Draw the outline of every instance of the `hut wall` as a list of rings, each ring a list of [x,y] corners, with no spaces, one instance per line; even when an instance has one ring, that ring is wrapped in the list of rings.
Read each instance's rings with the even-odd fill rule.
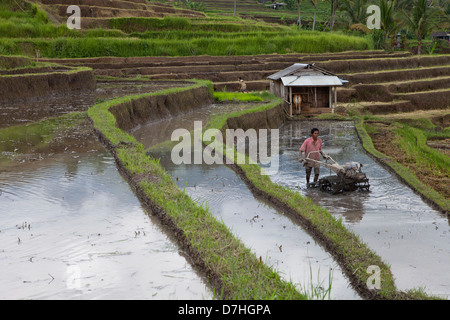
[[[270,83],[270,93],[271,93],[278,97],[283,98],[282,92],[283,88],[282,82],[281,81],[277,81],[271,80]]]
[[[293,94],[300,94],[302,98],[302,109],[313,108],[329,108],[329,87],[293,87]]]

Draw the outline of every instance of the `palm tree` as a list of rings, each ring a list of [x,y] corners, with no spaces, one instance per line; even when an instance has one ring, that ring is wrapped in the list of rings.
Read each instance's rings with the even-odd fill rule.
[[[383,30],[384,37],[384,41],[385,43],[389,35],[395,32],[397,28],[397,24],[395,20],[395,14],[394,14],[396,2],[395,0],[380,0],[380,4],[381,22]]]
[[[421,50],[422,39],[428,34],[434,26],[437,18],[437,11],[435,7],[428,5],[429,0],[413,0],[413,7],[410,13],[404,10],[400,12],[401,24],[403,25],[413,32],[414,32],[417,37],[418,43],[417,49],[420,56]]]
[[[434,1],[433,5],[435,5],[439,11],[438,15],[438,19],[439,23],[444,25],[444,27],[447,26],[448,28],[448,24],[450,19],[450,2],[447,0],[438,0]]]
[[[298,8],[298,21],[299,31],[301,28],[301,11],[300,13],[301,0],[296,0],[296,4]]]
[[[406,10],[408,11],[412,9],[413,5],[412,1],[410,0],[397,0],[395,6],[395,10]]]
[[[313,32],[315,28],[316,19],[316,15],[318,3],[318,0],[310,0],[310,1],[314,7],[314,16],[312,30]]]
[[[343,0],[340,6],[340,7],[346,14],[349,20],[350,24],[365,24],[366,20],[367,13],[366,12],[366,0]]]
[[[336,13],[339,6],[339,1],[337,0],[332,0],[330,1],[331,7],[331,11],[330,20],[329,25],[330,23],[330,31],[332,31],[334,27],[334,25],[336,18]]]

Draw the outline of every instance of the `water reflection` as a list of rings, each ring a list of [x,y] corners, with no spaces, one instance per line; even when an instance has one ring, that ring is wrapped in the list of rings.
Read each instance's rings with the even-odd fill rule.
[[[288,281],[292,281],[299,286],[299,290],[308,290],[310,285],[323,288],[322,293],[325,298],[329,298],[325,291],[331,284],[330,299],[361,299],[350,285],[348,280],[337,263],[315,240],[298,225],[292,222],[289,218],[278,212],[269,205],[255,198],[247,187],[233,171],[224,165],[174,165],[170,158],[170,153],[152,152],[152,156],[161,159],[160,164],[167,170],[178,187],[186,192],[191,198],[208,207],[211,213],[226,224],[237,237],[261,259],[278,271]]]
[[[428,205],[416,194],[366,154],[363,149],[352,122],[314,121],[288,122],[280,128],[280,166],[278,172],[270,177],[274,182],[284,185],[309,197],[316,203],[343,220],[357,234],[391,266],[398,287],[403,290],[419,287],[425,287],[427,293],[450,296],[450,277],[447,270],[450,263],[450,228],[448,218]],[[343,164],[350,161],[356,161],[363,164],[363,170],[367,175],[371,186],[369,192],[356,192],[333,195],[305,187],[305,170],[298,161],[298,151],[303,141],[309,136],[311,127],[319,128],[324,151],[332,156],[338,163]],[[329,170],[322,166],[321,176],[330,175]]]
[[[166,234],[157,221],[147,214],[118,172],[113,158],[96,139],[83,117],[77,119],[69,117],[62,123],[60,118],[27,126],[4,128],[0,137],[0,234],[0,299],[213,299],[213,294],[209,287],[180,253],[175,241]],[[47,97],[38,101],[32,100],[0,105],[0,113],[18,109],[8,118],[1,117],[0,126],[7,126],[74,111],[85,110],[97,99],[107,99],[121,95],[160,90],[161,86],[149,84],[138,86],[132,84],[119,86],[107,85],[105,89],[100,85],[95,96],[89,93],[73,93],[63,96]]]
[[[307,290],[309,285],[321,287],[325,289],[331,284],[331,299],[360,299],[339,266],[334,260],[310,235],[284,215],[278,212],[270,206],[254,197],[247,187],[233,171],[224,165],[208,165],[204,164],[180,165],[175,165],[171,159],[171,148],[155,147],[170,138],[172,130],[182,128],[190,131],[194,128],[193,120],[206,122],[212,113],[226,112],[232,106],[214,105],[208,108],[203,108],[181,116],[173,117],[156,122],[149,122],[133,131],[134,136],[148,149],[151,156],[160,159],[160,164],[167,170],[178,187],[186,192],[191,198],[208,207],[212,214],[225,223],[239,239],[259,257],[280,272],[286,280],[292,281]],[[163,129],[170,128],[169,132],[161,133]]]
[[[29,163],[0,172],[0,269],[0,299],[211,299],[212,293],[185,258],[179,254],[177,247],[154,220],[147,215],[125,181],[118,174],[113,158],[103,151],[95,151],[85,154],[61,154],[42,161]]]

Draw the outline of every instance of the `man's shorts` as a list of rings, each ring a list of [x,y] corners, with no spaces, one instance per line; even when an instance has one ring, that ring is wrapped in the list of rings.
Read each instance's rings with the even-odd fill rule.
[[[315,163],[309,163],[306,161],[304,165],[305,169],[307,172],[311,172],[314,167],[314,171],[315,175],[319,175],[320,173],[320,165]]]

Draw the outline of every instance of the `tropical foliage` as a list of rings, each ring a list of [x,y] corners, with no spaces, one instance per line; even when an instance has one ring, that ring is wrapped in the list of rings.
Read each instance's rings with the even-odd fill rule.
[[[368,0],[331,0],[332,4],[334,2],[338,10],[341,25],[346,26],[350,29],[363,31],[367,33],[371,32],[375,38],[380,37],[380,46],[385,47],[389,45],[389,39],[395,39],[399,31],[408,37],[417,40],[417,53],[421,54],[422,41],[434,30],[439,30],[439,28],[448,28],[448,23],[450,6],[448,0],[379,0],[374,2],[380,9],[380,17],[381,31],[374,30],[370,31],[364,28],[368,18],[367,8],[374,3]]]

